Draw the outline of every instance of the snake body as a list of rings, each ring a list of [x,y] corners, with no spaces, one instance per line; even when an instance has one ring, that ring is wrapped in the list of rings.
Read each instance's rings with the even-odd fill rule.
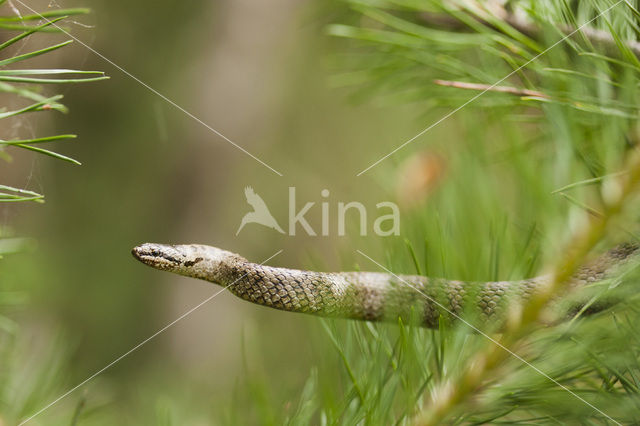
[[[135,258],[154,268],[212,282],[227,288],[234,295],[253,303],[285,311],[305,313],[329,317],[338,317],[372,321],[412,319],[427,327],[438,327],[440,317],[456,318],[463,314],[466,308],[474,307],[481,318],[485,320],[500,317],[511,303],[526,300],[549,279],[544,276],[515,281],[467,282],[414,275],[399,275],[376,272],[345,272],[329,273],[273,267],[253,263],[235,253],[205,245],[170,245],[147,243],[134,248],[132,252]],[[571,279],[570,286],[577,287],[609,277],[623,264],[637,256],[639,245],[626,243],[615,247],[578,270]]]

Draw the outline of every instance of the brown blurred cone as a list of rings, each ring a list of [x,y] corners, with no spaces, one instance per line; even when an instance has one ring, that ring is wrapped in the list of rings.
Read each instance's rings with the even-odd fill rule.
[[[437,187],[445,176],[447,167],[445,159],[438,154],[431,152],[422,152],[411,157],[402,164],[399,170],[398,175],[396,191],[398,200],[401,206],[405,208],[414,208],[422,204]]]

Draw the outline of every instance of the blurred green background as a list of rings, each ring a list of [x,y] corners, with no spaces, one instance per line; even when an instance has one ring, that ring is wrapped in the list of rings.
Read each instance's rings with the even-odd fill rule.
[[[634,120],[607,111],[585,112],[569,102],[542,104],[490,93],[360,177],[356,174],[477,93],[433,86],[433,78],[455,78],[494,83],[534,54],[482,33],[465,47],[455,38],[438,43],[428,40],[406,56],[401,43],[380,50],[399,56],[367,63],[369,50],[349,50],[350,42],[327,36],[327,24],[342,23],[380,28],[384,26],[338,2],[229,0],[213,2],[127,2],[117,1],[65,1],[64,7],[91,7],[92,14],[71,19],[72,34],[284,175],[274,173],[76,42],[47,60],[48,66],[104,70],[111,80],[54,89],[64,94],[70,114],[14,120],[8,137],[27,137],[42,133],[79,133],[78,141],[57,145],[56,149],[83,162],[80,167],[13,149],[14,163],[1,165],[3,183],[47,194],[45,205],[0,204],[0,225],[38,242],[34,251],[4,257],[0,266],[2,288],[26,295],[29,301],[8,313],[21,328],[11,390],[33,395],[25,410],[33,412],[113,361],[218,290],[211,284],[151,270],[131,258],[130,248],[143,242],[211,244],[259,262],[284,249],[269,265],[325,270],[378,269],[355,251],[359,249],[398,272],[420,273],[474,280],[521,278],[533,274],[544,260],[556,256],[564,238],[584,209],[551,192],[558,187],[618,170]],[[83,424],[278,424],[300,411],[308,388],[334,403],[333,418],[339,418],[353,394],[336,334],[348,348],[362,333],[398,335],[394,326],[370,326],[283,313],[248,304],[224,292],[38,416],[32,424],[70,424],[75,409],[82,409]],[[619,70],[601,58],[576,56],[571,45],[558,47],[518,80],[562,98],[634,104],[637,90],[629,67]],[[286,235],[252,224],[235,236],[242,217],[249,209],[243,193],[247,185],[262,196],[282,226],[287,227],[288,187],[295,187],[298,203],[316,202],[307,219],[319,230],[321,190],[330,190],[331,236]],[[360,201],[368,207],[370,232],[379,201],[395,201],[402,206],[400,237],[357,236],[356,225],[346,237],[337,237],[335,209],[338,202]],[[354,91],[345,83],[361,81],[362,73],[346,71],[364,62],[392,94],[380,97],[374,87]],[[357,377],[377,377],[384,362],[354,352],[345,358],[361,357]],[[614,69],[621,94],[587,74]],[[571,194],[588,204],[600,200],[597,188],[579,187]],[[417,331],[417,341],[434,342],[443,336],[435,332]],[[580,65],[587,77],[551,71]],[[61,7],[62,1],[28,3],[39,10]],[[412,361],[426,376],[432,366],[417,356]],[[67,39],[62,35],[39,35],[42,42]],[[21,48],[29,51],[39,42],[28,39]],[[402,382],[400,399],[414,390]],[[506,51],[517,59],[496,58]],[[548,45],[559,37],[550,31]],[[415,264],[405,238],[416,253]]]

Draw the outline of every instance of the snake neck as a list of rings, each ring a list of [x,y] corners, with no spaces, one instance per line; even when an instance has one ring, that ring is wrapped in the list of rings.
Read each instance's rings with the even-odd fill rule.
[[[244,261],[230,264],[225,279],[225,284],[231,293],[247,301],[268,307],[286,311],[315,314],[325,316],[347,316],[352,307],[348,293],[352,292],[351,286],[336,274],[316,272],[266,266]]]
[[[357,290],[339,274],[323,273],[266,266],[250,262],[241,256],[231,252],[204,245],[169,245],[149,243],[133,248],[132,253],[137,259],[154,268],[208,281],[225,287],[233,294],[245,300],[268,307],[292,312],[311,313],[326,316],[351,316],[354,301],[352,295]]]

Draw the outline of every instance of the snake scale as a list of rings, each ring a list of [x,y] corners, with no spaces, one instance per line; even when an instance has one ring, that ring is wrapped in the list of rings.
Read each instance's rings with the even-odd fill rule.
[[[147,243],[136,247],[131,251],[135,258],[154,268],[212,282],[228,288],[234,295],[253,303],[285,311],[372,321],[411,319],[427,327],[438,327],[440,317],[454,318],[462,315],[465,307],[476,307],[481,318],[485,320],[499,317],[514,300],[524,301],[549,279],[544,276],[517,281],[467,282],[414,275],[399,275],[376,272],[345,272],[329,273],[273,267],[253,263],[234,253],[206,245],[170,245]],[[640,253],[638,245],[626,243],[617,246],[580,268],[572,278],[569,286],[577,287],[612,276],[619,267]]]

